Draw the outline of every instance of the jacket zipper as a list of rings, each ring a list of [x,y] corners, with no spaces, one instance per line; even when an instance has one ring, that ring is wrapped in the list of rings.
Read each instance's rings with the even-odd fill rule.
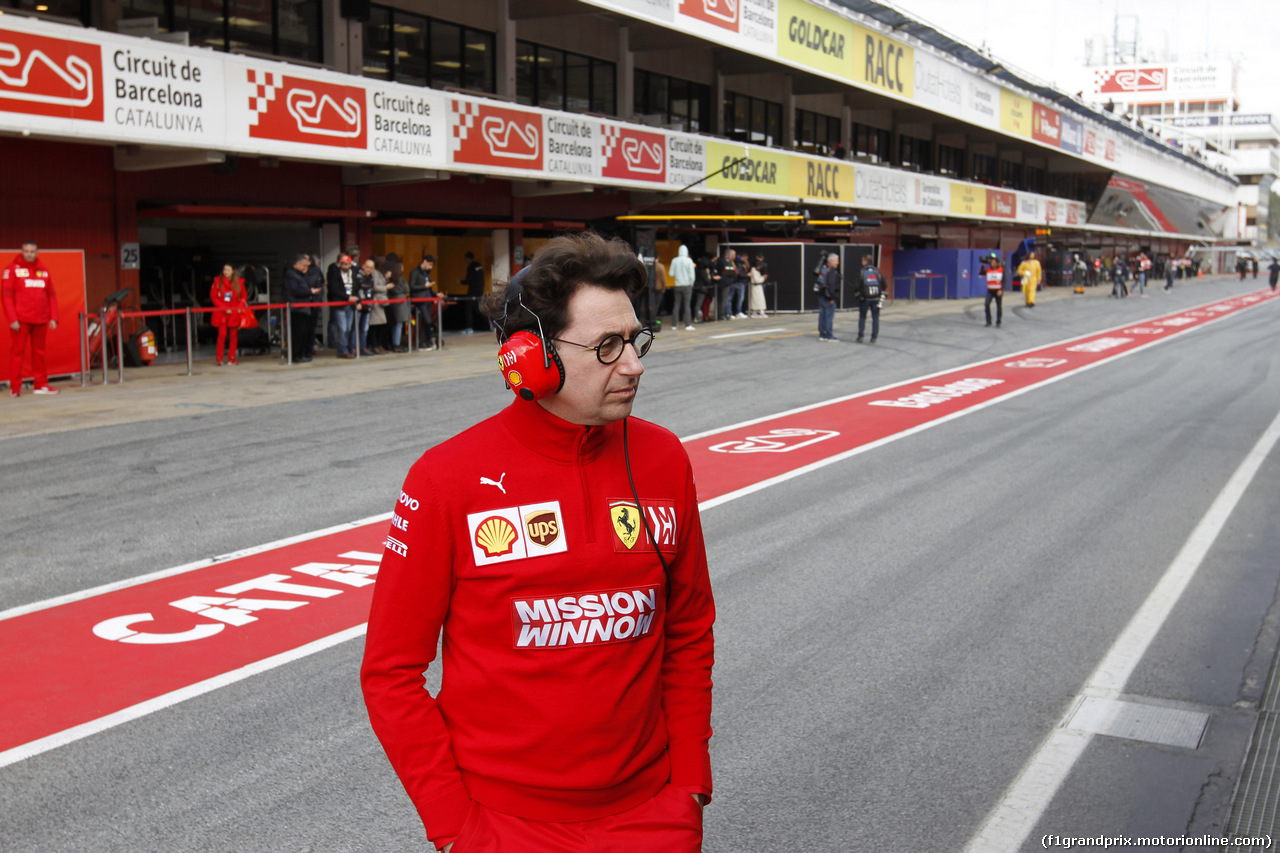
[[[583,457],[584,446],[590,433],[591,427],[584,427],[578,438],[574,463],[577,468],[581,490],[584,521],[587,542],[593,544],[596,540],[595,527],[591,505],[589,487]]]

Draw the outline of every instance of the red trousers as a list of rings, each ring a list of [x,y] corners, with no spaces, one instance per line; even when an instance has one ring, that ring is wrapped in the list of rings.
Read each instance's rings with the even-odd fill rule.
[[[494,811],[474,802],[450,853],[643,853],[700,853],[702,846],[702,808],[690,795],[668,784],[652,799],[619,814],[584,822],[560,823],[527,820]]]
[[[216,351],[216,361],[220,363],[223,359],[226,348],[228,329],[230,333],[230,348],[229,352],[231,361],[235,361],[237,357],[238,347],[237,348],[239,327],[218,326],[218,331]]]
[[[40,388],[48,385],[47,365],[45,352],[47,331],[47,324],[20,323],[18,331],[12,333],[10,360],[10,392],[20,390],[23,377],[23,357],[29,337],[31,342],[34,388]]]

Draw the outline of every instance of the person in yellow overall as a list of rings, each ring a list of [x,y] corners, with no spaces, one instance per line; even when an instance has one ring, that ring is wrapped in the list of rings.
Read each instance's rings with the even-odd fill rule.
[[[1026,259],[1017,267],[1017,273],[1021,279],[1022,289],[1027,307],[1034,307],[1037,289],[1042,277],[1042,269],[1035,252],[1031,250]]]

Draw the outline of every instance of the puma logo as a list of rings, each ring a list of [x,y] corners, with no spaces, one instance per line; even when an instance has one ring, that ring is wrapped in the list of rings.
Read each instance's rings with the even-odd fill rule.
[[[505,496],[506,492],[503,483],[506,475],[505,471],[497,481],[482,476],[480,479],[480,485],[489,485],[494,486],[500,489]]]

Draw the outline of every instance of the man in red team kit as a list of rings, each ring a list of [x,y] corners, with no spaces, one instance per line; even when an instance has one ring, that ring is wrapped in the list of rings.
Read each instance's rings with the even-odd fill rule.
[[[57,328],[57,304],[50,271],[38,260],[38,245],[33,241],[23,241],[20,252],[3,272],[0,282],[0,291],[4,312],[12,333],[9,379],[10,397],[20,397],[23,375],[23,359],[28,338],[31,342],[34,394],[57,394],[58,390],[49,386],[45,354],[47,330]]]
[[[432,844],[451,853],[697,853],[702,843],[702,811],[712,792],[709,753],[714,608],[691,468],[684,447],[669,431],[629,416],[653,334],[639,324],[631,303],[646,281],[644,268],[626,243],[585,234],[553,239],[504,291],[489,297],[484,308],[504,341],[498,363],[517,397],[505,410],[426,452],[409,470],[391,522],[372,604],[361,678],[371,723],[418,812]],[[433,663],[442,631],[441,687],[434,697],[424,689],[424,671]]]

